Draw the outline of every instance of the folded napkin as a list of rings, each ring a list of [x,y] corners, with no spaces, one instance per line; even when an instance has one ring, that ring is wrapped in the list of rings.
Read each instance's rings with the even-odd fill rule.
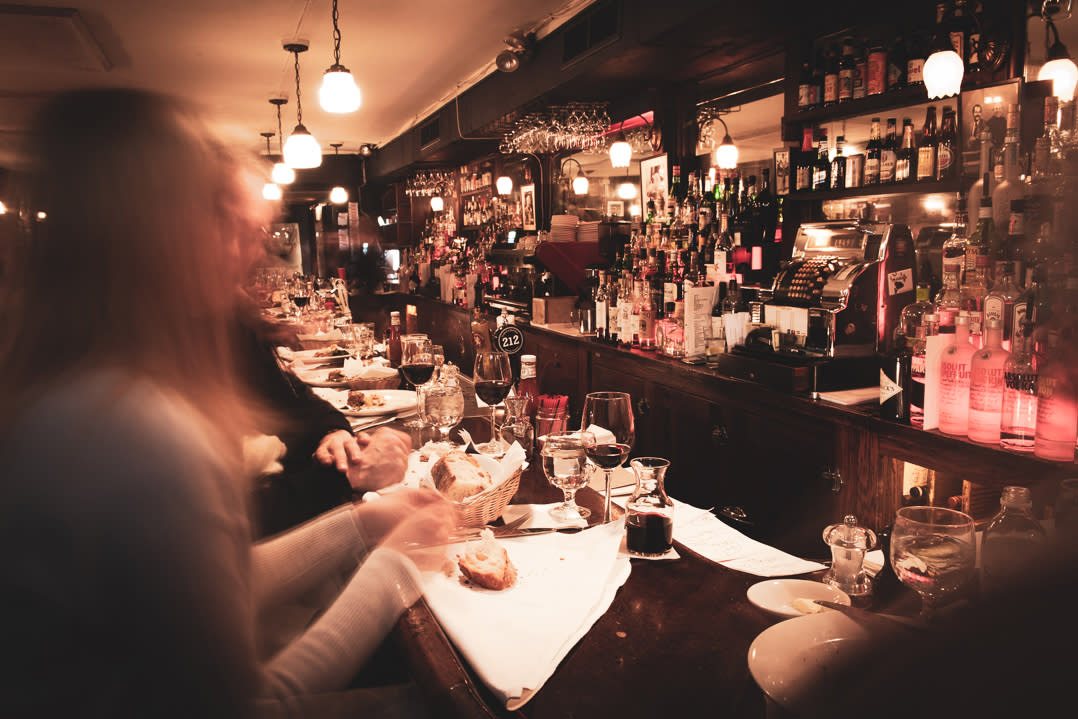
[[[490,472],[494,484],[482,493],[464,502],[470,502],[492,491],[508,479],[519,469],[526,466],[524,449],[515,441],[501,458],[496,458],[482,454],[474,455],[482,468]],[[439,449],[432,445],[429,452],[417,451],[411,452],[408,459],[408,465],[401,485],[407,487],[436,489],[430,475],[430,469],[442,454],[432,450]]]
[[[529,517],[517,529],[536,528],[551,528],[574,527],[586,528],[588,524],[585,518],[580,517],[570,520],[564,520],[556,518],[550,515],[550,510],[558,506],[562,503],[553,503],[549,504],[512,504],[506,507],[502,517],[505,522],[509,523],[523,516]]]
[[[607,444],[616,442],[616,437],[611,431],[593,424],[589,425],[585,431],[591,432],[593,435],[597,444]]]
[[[309,341],[313,340],[320,341],[344,341],[344,336],[340,330],[336,328],[328,332],[304,333],[297,334],[297,338],[301,341]]]
[[[618,589],[630,575],[630,560],[617,552],[625,529],[620,521],[571,534],[555,533],[501,540],[518,571],[517,582],[504,591],[491,591],[463,584],[459,570],[448,576],[442,571],[425,572],[421,577],[426,600],[443,629],[473,670],[511,712],[521,707],[535,695],[568,653],[610,606]],[[446,555],[453,560],[461,551],[461,544],[449,548]]]
[[[398,370],[381,361],[375,361],[365,362],[361,360],[349,357],[344,360],[342,370],[345,376],[352,378],[371,379],[382,379],[399,374]]]

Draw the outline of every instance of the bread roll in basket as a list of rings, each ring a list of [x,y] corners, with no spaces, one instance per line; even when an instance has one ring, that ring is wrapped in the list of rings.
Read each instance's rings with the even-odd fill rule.
[[[482,460],[473,455],[456,449],[440,457],[431,468],[431,478],[438,490],[453,502],[461,516],[461,525],[470,527],[483,526],[499,518],[518,489],[523,466],[519,467],[502,482],[496,483],[492,468],[485,467]]]

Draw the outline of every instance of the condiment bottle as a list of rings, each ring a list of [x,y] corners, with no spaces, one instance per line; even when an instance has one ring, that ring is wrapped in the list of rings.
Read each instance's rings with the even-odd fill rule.
[[[391,366],[395,367],[399,367],[402,359],[401,332],[401,319],[399,311],[391,311],[390,316],[390,325],[386,333],[386,350]]]
[[[528,399],[524,412],[530,420],[534,420],[539,392],[536,370],[536,355],[530,354],[521,355],[520,376],[516,390],[517,397]]]

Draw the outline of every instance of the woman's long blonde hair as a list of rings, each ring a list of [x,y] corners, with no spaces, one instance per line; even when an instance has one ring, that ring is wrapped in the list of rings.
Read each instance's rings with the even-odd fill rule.
[[[26,156],[27,168],[14,235],[4,240],[0,274],[0,406],[0,431],[45,387],[79,371],[108,366],[148,379],[184,398],[229,438],[248,433],[253,420],[249,398],[243,396],[234,370],[233,331],[236,291],[243,279],[243,258],[260,239],[258,228],[265,218],[246,178],[246,166],[216,141],[192,109],[169,97],[138,90],[102,89],[67,93],[52,100],[39,114]]]

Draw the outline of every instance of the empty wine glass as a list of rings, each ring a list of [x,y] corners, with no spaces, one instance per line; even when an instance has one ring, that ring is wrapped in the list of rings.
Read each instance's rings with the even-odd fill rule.
[[[565,521],[573,521],[590,516],[590,511],[577,505],[575,501],[575,493],[587,484],[586,464],[588,447],[594,445],[595,439],[592,433],[583,431],[553,433],[546,436],[541,452],[544,473],[550,483],[563,491],[564,499],[563,503],[550,510],[551,517]]]
[[[592,427],[596,428],[596,440],[588,452],[588,459],[603,471],[605,484],[604,522],[609,522],[611,518],[611,476],[613,471],[624,463],[634,443],[635,429],[630,394],[622,392],[594,392],[586,395],[582,415],[581,430],[587,430]]]
[[[946,508],[929,506],[909,506],[898,509],[891,535],[890,554],[891,564],[900,580],[922,596],[921,619],[930,619],[942,598],[959,590],[968,582],[974,573],[976,550],[973,519],[967,514]]]
[[[487,453],[499,454],[502,443],[495,430],[495,416],[496,406],[504,400],[512,388],[513,376],[508,354],[501,352],[488,352],[476,353],[473,371],[474,388],[477,397],[490,406],[490,442],[486,445]]]
[[[422,412],[425,422],[439,431],[441,442],[448,443],[451,430],[461,421],[464,411],[464,396],[456,374],[456,368],[452,365],[446,365],[441,378],[424,389],[424,398]]]

